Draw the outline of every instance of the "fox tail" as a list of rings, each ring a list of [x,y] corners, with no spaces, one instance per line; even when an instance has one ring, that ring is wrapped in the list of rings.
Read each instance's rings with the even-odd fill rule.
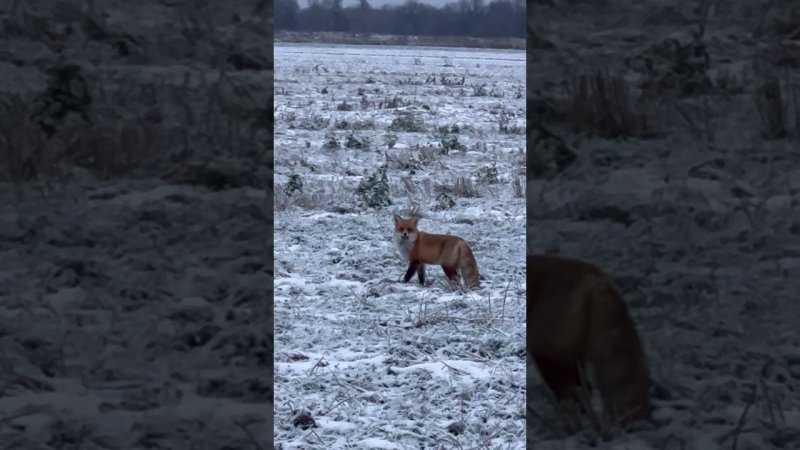
[[[459,269],[464,279],[466,285],[472,288],[476,288],[480,287],[479,274],[477,262],[471,249],[466,242],[462,242],[458,250]]]

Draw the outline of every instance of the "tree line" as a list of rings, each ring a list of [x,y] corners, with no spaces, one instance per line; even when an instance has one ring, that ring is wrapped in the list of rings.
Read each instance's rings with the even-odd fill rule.
[[[342,0],[310,0],[307,7],[301,8],[296,0],[274,0],[274,24],[276,30],[305,31],[331,31],[403,35],[434,36],[513,37],[526,38],[526,8],[524,0],[495,0],[487,3],[483,0],[460,0],[438,8],[415,0],[407,0],[404,4],[396,6],[385,5],[380,8],[373,8],[367,0],[360,0],[357,5],[343,7]]]

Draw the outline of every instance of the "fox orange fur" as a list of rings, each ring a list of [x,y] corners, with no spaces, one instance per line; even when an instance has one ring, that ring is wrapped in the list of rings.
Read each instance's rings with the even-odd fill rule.
[[[650,381],[641,342],[624,300],[608,278],[594,265],[578,260],[547,255],[527,255],[527,348],[543,379],[558,400],[569,398],[577,399],[582,379],[580,369],[586,374],[587,364],[591,364],[605,413],[623,423],[630,419],[645,419],[650,417],[651,407],[648,392]]]
[[[464,239],[456,236],[425,233],[418,230],[417,226],[419,217],[414,215],[406,220],[395,213],[394,218],[395,229],[393,239],[399,251],[408,262],[408,267],[403,281],[408,282],[416,272],[421,285],[425,283],[425,264],[440,265],[451,284],[457,283],[459,273],[467,286],[475,289],[480,286],[477,262],[470,247]]]

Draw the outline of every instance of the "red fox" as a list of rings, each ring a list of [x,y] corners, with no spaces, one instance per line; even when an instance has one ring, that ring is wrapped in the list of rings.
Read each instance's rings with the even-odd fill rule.
[[[431,264],[440,265],[452,285],[457,283],[459,271],[467,287],[476,288],[480,287],[479,274],[476,260],[469,245],[461,238],[456,236],[424,233],[418,230],[417,225],[419,217],[415,215],[408,219],[404,219],[395,213],[394,218],[395,229],[394,234],[394,242],[401,254],[408,262],[408,268],[404,277],[405,284],[417,273],[420,284],[425,284],[425,264]]]
[[[580,401],[578,395],[581,384],[581,372],[590,362],[605,413],[622,424],[631,419],[650,419],[651,408],[648,392],[650,381],[639,336],[624,301],[609,279],[594,265],[578,260],[546,255],[527,255],[527,348],[543,379],[558,400],[570,398]]]

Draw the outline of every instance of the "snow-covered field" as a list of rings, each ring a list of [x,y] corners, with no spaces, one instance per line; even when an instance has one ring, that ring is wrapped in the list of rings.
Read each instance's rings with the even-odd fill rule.
[[[0,1],[0,448],[12,450],[67,449],[231,449],[270,448],[272,385],[270,369],[272,345],[269,335],[271,289],[269,167],[271,72],[269,27],[255,15],[251,0],[223,2],[84,1]],[[250,55],[250,64],[234,64]]]
[[[244,190],[213,192],[189,186],[166,185],[158,181],[71,184],[39,189],[3,191],[0,218],[0,357],[2,373],[0,384],[0,440],[8,449],[71,448],[225,448],[251,448],[255,442],[266,443],[269,437],[266,427],[271,389],[267,371],[270,348],[262,319],[269,316],[262,298],[268,296],[271,282],[265,270],[266,241],[260,237],[268,216],[264,197]]]
[[[525,346],[524,342],[525,138],[525,52],[456,49],[280,44],[275,47],[275,205],[275,429],[276,449],[380,448],[524,448],[525,427]],[[438,267],[428,268],[429,286],[400,281],[406,266],[391,244],[392,213],[406,214],[413,204],[421,206],[421,230],[463,236],[473,247],[482,277],[482,288],[466,293],[451,291]],[[358,194],[359,184],[373,179],[364,196]],[[317,427],[302,428],[310,416]],[[383,165],[387,184],[380,184]]]
[[[547,449],[615,448],[673,450],[800,448],[800,212],[800,126],[797,93],[800,88],[800,56],[797,31],[799,3],[649,1],[638,2],[536,2],[533,23],[539,37],[549,42],[529,53],[528,109],[532,112],[529,161],[542,160],[528,177],[528,249],[535,252],[558,248],[561,254],[584,258],[600,265],[619,285],[636,320],[655,382],[655,426],[599,443],[591,431],[566,438],[546,403],[535,369],[529,369],[534,388],[527,392],[534,412],[528,448]],[[605,71],[607,103],[590,93],[593,78],[580,87],[579,75],[597,76],[597,70]],[[687,46],[705,22],[699,47]],[[777,97],[776,89],[781,93],[782,108],[767,105]],[[601,135],[613,129],[623,132],[619,138]],[[563,171],[555,170],[557,154],[562,155]],[[773,120],[762,119],[758,103]],[[577,157],[569,161],[567,148]],[[557,9],[542,3],[558,3]]]

